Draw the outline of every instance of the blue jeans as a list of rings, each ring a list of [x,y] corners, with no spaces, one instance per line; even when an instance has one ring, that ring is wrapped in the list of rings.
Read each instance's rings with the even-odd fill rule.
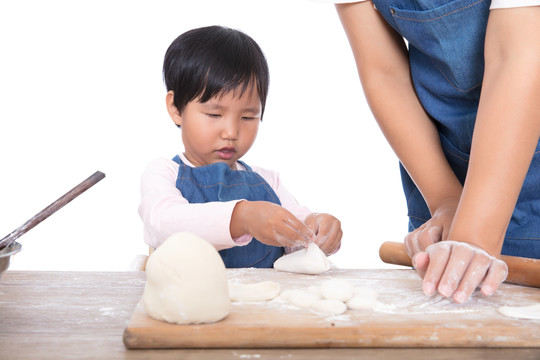
[[[460,182],[464,183],[469,162],[469,157],[482,83],[484,68],[484,44],[490,1],[486,0],[372,0],[376,7],[388,23],[408,41],[411,76],[418,98],[438,129],[442,147],[449,163]],[[531,164],[506,233],[502,253],[507,255],[540,258],[540,143]],[[409,224],[410,232],[432,217],[421,194],[403,167],[401,165],[401,175],[408,208]]]
[[[231,170],[226,163],[221,162],[195,168],[185,165],[177,155],[173,160],[180,165],[177,179],[176,186],[189,203],[204,203],[218,201],[228,201],[242,199],[253,201],[267,201],[281,205],[279,199],[269,184],[246,164],[241,162],[246,169],[245,171]],[[249,244],[219,251],[222,258],[227,268],[241,268],[246,267],[271,268],[276,260],[284,254],[284,248],[264,244],[253,238]]]

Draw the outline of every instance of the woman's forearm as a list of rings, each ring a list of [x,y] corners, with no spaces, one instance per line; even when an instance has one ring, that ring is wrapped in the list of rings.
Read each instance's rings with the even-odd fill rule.
[[[443,152],[435,126],[422,107],[414,90],[410,75],[407,52],[402,38],[389,27],[370,3],[363,3],[338,5],[337,9],[351,45],[364,91],[371,109],[382,131],[400,160],[421,192],[432,213],[449,197],[459,197],[461,193],[461,185],[449,165]]]
[[[500,254],[505,233],[540,136],[540,7],[493,10],[488,23],[485,51],[485,71],[480,103],[473,138],[469,169],[460,204],[448,238],[475,244],[493,254]]]

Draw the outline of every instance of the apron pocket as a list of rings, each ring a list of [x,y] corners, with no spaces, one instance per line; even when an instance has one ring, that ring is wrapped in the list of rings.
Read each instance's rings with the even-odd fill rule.
[[[453,87],[462,92],[469,92],[481,84],[483,76],[484,64],[483,53],[486,28],[490,2],[486,0],[456,0],[448,2],[441,6],[435,7],[439,2],[418,0],[414,9],[406,9],[391,6],[390,11],[397,27],[409,44],[430,58],[433,64]],[[421,5],[425,1],[426,6]]]

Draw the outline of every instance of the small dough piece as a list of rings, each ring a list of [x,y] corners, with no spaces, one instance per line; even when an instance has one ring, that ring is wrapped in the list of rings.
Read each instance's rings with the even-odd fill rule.
[[[258,302],[271,300],[277,297],[280,293],[280,284],[272,281],[264,281],[257,283],[249,284],[233,283],[229,282],[229,295],[232,302]]]
[[[157,248],[148,259],[146,267],[146,282],[142,300],[143,304],[148,315],[155,319],[172,323],[185,324],[211,323],[221,320],[229,314],[230,305],[227,276],[224,263],[215,248],[203,239],[193,234],[184,232],[175,234],[170,237]]]
[[[525,319],[540,320],[540,303],[538,303],[533,305],[520,307],[507,306],[503,306],[498,309],[499,312],[504,315],[510,317]]]
[[[328,271],[330,268],[330,263],[326,256],[315,243],[310,243],[307,249],[302,249],[282,257],[275,261],[274,266],[276,270],[295,273],[308,274],[319,274]]]
[[[299,307],[308,308],[315,302],[321,299],[317,297],[317,296],[307,291],[299,290],[291,294],[291,295],[288,301],[291,304]]]
[[[307,288],[307,292],[311,293],[317,297],[318,299],[322,299],[323,297],[320,286],[312,285]]]
[[[338,315],[343,313],[347,310],[347,306],[341,301],[337,300],[321,299],[323,300],[318,300],[312,303],[310,307],[313,310],[317,312],[332,315]]]
[[[295,289],[286,289],[288,290],[283,290],[277,298],[276,300],[287,302],[289,302],[291,297],[296,293],[303,290]]]
[[[377,301],[377,291],[370,288],[364,287],[358,287],[354,289],[354,295],[350,300],[346,302],[347,308],[354,310],[371,310],[375,308]]]
[[[338,300],[343,302],[347,302],[353,297],[354,291],[354,287],[351,282],[345,279],[333,278],[322,283],[321,287],[320,287],[323,297],[330,300]]]

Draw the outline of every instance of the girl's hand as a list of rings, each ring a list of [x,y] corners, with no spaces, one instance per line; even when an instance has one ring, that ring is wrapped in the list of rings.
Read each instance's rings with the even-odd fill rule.
[[[236,237],[247,233],[254,237],[261,242],[268,245],[290,247],[306,246],[315,239],[315,235],[312,230],[283,207],[276,204],[264,201],[246,201],[245,200],[237,203],[233,211],[231,222],[231,236]]]
[[[432,218],[426,222],[421,226],[408,234],[405,238],[404,241],[407,252],[411,259],[418,253],[424,251],[431,245],[438,242],[447,240],[449,230],[453,220],[460,199],[452,197],[443,202],[433,213]]]
[[[315,233],[316,237],[314,241],[326,255],[331,255],[335,253],[339,250],[341,243],[341,239],[343,234],[340,221],[330,214],[318,213],[312,213],[306,217],[305,224]]]
[[[484,295],[489,296],[493,294],[501,283],[505,280],[508,273],[508,268],[505,262],[492,256],[482,249],[464,242],[448,241],[441,241],[428,247],[425,252],[418,252],[413,259],[413,265],[423,280],[423,291],[428,295],[433,295],[437,290],[443,297],[452,297],[455,302],[462,303],[466,301],[477,287],[481,285],[481,290]]]

